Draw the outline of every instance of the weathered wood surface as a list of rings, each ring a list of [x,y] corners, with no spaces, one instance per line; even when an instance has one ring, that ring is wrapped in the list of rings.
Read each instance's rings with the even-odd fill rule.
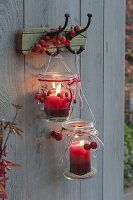
[[[104,173],[103,176],[103,199],[113,200],[118,198],[119,200],[123,199],[123,165],[124,161],[123,154],[123,142],[124,140],[123,136],[123,132],[124,125],[123,127],[124,117],[124,75],[123,77],[124,71],[124,43],[125,35],[124,31],[125,27],[125,12],[124,14],[125,6],[125,1],[106,0],[104,7],[104,139],[105,147],[104,145],[103,164]]]
[[[18,138],[12,138],[9,142],[10,158],[14,161],[22,164],[22,169],[14,170],[10,173],[10,180],[8,181],[9,195],[9,200],[41,200],[45,199],[50,200],[108,200],[122,200],[123,152],[123,84],[124,71],[123,69],[124,47],[124,1],[114,0],[83,0],[64,1],[60,0],[9,0],[0,0],[0,43],[1,47],[0,56],[0,113],[2,118],[10,118],[12,114],[10,103],[14,102],[24,105],[24,109],[18,120],[24,129],[25,133],[25,139],[22,143]],[[37,90],[36,79],[36,75],[41,72],[48,60],[48,56],[41,55],[35,56],[29,55],[25,57],[16,54],[15,49],[15,34],[18,29],[23,28],[39,28],[42,26],[57,26],[64,23],[64,13],[70,13],[71,17],[71,24],[78,24],[85,25],[88,11],[93,14],[92,23],[89,29],[88,34],[87,51],[81,55],[80,65],[81,69],[82,85],[88,100],[96,117],[97,122],[96,127],[99,131],[100,138],[104,140],[105,146],[97,156],[97,162],[98,172],[95,178],[85,181],[69,181],[64,178],[62,173],[66,166],[66,162],[62,165],[59,161],[65,147],[65,143],[51,142],[48,138],[48,129],[53,126],[39,119],[37,105],[33,98],[33,93]],[[64,59],[69,66],[74,68],[74,55],[63,53]],[[83,118],[91,118],[90,114],[86,105],[81,112]],[[76,108],[75,117],[80,115]],[[53,125],[57,129],[57,125]]]

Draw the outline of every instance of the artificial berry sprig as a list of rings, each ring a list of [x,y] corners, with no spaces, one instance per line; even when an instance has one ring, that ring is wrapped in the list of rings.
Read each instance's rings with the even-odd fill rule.
[[[48,52],[49,49],[51,44],[57,48],[60,46],[70,46],[71,40],[72,39],[77,35],[80,30],[80,27],[78,26],[74,26],[76,27],[71,27],[70,31],[65,34],[67,35],[64,35],[60,33],[58,35],[51,37],[47,35],[45,35],[41,38],[38,41],[32,48],[31,51],[34,53],[38,53],[42,54],[43,53]],[[62,26],[59,26],[59,30],[63,29],[62,28]]]
[[[61,141],[63,137],[62,132],[63,131],[58,132],[54,131],[51,131],[51,137],[53,138],[57,141]]]
[[[7,194],[6,185],[6,181],[8,180],[7,171],[12,169],[12,167],[20,167],[20,165],[18,164],[13,163],[6,158],[8,153],[7,148],[7,143],[10,135],[12,134],[16,134],[20,136],[21,137],[23,137],[23,130],[16,125],[15,121],[17,117],[19,110],[23,107],[19,105],[11,104],[14,106],[15,110],[15,114],[12,121],[6,121],[0,120],[0,198],[4,199],[3,200],[8,198]],[[6,136],[6,131],[8,131],[8,133]]]
[[[93,149],[97,149],[98,146],[96,142],[92,141],[91,143],[84,144],[84,149],[87,150]]]

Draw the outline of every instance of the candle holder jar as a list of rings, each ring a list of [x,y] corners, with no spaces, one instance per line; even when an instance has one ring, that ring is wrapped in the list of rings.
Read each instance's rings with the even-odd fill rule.
[[[39,74],[38,80],[39,82],[39,93],[35,94],[35,98],[38,102],[40,106],[41,113],[46,120],[54,121],[59,122],[66,121],[64,120],[68,119],[72,112],[73,108],[73,104],[75,103],[76,87],[77,82],[80,82],[77,75],[75,74],[60,74],[53,72],[55,73],[49,72],[45,72],[47,73],[43,73]]]
[[[94,126],[93,122],[90,122],[79,119],[80,120],[65,121],[67,122],[62,123],[62,127],[65,135],[67,135],[70,139],[69,146],[67,149],[69,152],[69,169],[66,169],[64,173],[64,176],[68,179],[72,179],[70,180],[77,179],[86,179],[91,177],[95,175],[97,170],[93,167],[92,162],[92,155],[93,151],[91,150],[98,149],[99,147],[99,139],[97,136],[98,133]]]

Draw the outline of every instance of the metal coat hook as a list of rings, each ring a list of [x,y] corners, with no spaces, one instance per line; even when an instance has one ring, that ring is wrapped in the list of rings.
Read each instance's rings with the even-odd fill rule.
[[[75,36],[75,38],[78,34],[79,35],[84,32],[89,28],[91,22],[92,14],[89,14],[88,12],[87,17],[88,15],[88,20],[87,24],[84,28],[79,31],[78,30]],[[80,46],[79,51],[78,49],[76,53],[79,54],[84,50],[85,50],[85,46]],[[66,46],[66,47],[71,53],[75,54],[75,51],[71,48],[70,44],[69,46]],[[72,39],[68,33],[67,35],[65,36],[71,40],[73,39],[73,37]]]
[[[69,14],[65,14],[65,20],[64,25],[54,29],[50,26],[49,29],[45,27],[43,27],[39,29],[26,29],[18,31],[17,36],[17,51],[26,55],[32,52],[32,53],[39,54],[45,53],[50,56],[55,56],[57,55],[66,48],[68,51],[74,54],[76,53],[79,54],[85,49],[85,42],[86,36],[86,31],[89,27],[91,22],[92,14],[89,13],[87,14],[88,18],[87,24],[82,30],[80,26],[72,26],[69,30],[68,25],[68,24],[70,16]],[[40,37],[37,36],[40,34]]]

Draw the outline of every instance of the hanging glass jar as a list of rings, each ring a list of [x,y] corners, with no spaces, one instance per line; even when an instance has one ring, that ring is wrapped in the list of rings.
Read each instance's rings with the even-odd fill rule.
[[[62,123],[62,126],[64,134],[68,136],[70,139],[69,145],[66,151],[68,150],[69,154],[69,166],[64,173],[64,176],[69,179],[84,179],[89,178],[95,175],[96,173],[96,168],[94,168],[92,161],[93,160],[92,158],[93,150],[95,150],[99,149],[101,140],[97,137],[98,132],[97,131],[94,126],[93,122],[85,121],[81,119],[77,119],[79,120],[69,120],[65,122]]]
[[[40,108],[43,113],[43,117],[48,120],[59,122],[60,121],[64,121],[69,118],[73,109],[73,104],[77,102],[75,102],[76,88],[77,82],[81,82],[76,74],[66,73],[68,74],[62,74],[55,72],[46,72],[44,73],[40,73],[38,78],[39,84],[39,93],[35,94],[35,98],[38,102],[40,106]]]

